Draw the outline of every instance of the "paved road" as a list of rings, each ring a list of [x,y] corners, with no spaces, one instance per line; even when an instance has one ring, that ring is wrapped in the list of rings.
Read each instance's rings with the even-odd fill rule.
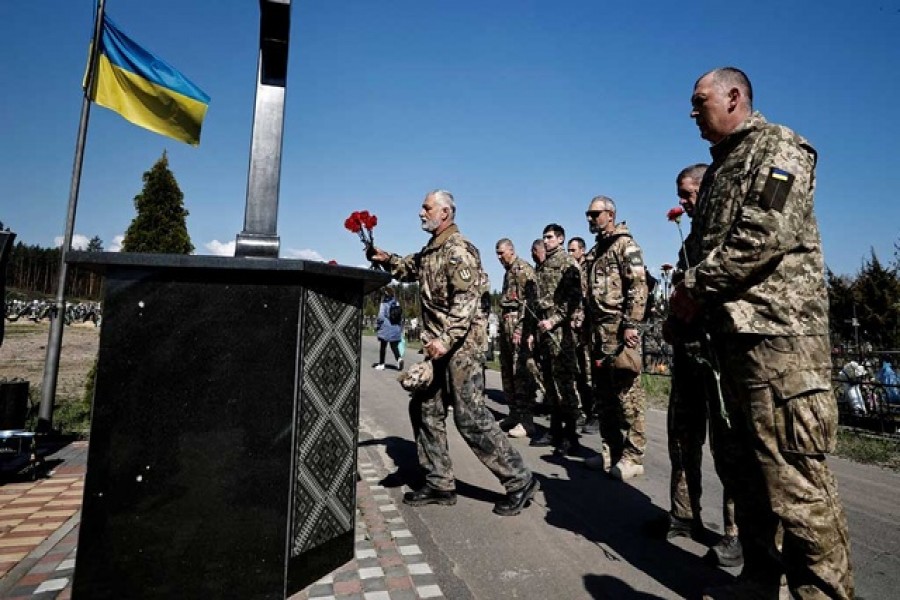
[[[710,568],[702,559],[706,545],[682,538],[671,544],[653,537],[646,526],[668,510],[668,469],[664,412],[652,410],[647,415],[648,450],[645,476],[628,485],[584,468],[583,458],[556,460],[546,449],[529,447],[526,440],[514,440],[541,481],[542,489],[533,505],[516,518],[502,518],[491,513],[492,503],[501,497],[502,487],[471,453],[454,429],[450,427],[450,447],[458,483],[459,503],[454,507],[408,507],[398,502],[417,464],[407,412],[407,396],[396,381],[396,370],[374,371],[371,367],[378,355],[375,338],[363,337],[361,443],[377,447],[385,466],[395,473],[383,484],[391,490],[421,548],[434,568],[447,598],[503,599],[508,598],[695,598],[709,582],[729,582],[738,571]],[[894,598],[900,586],[900,474],[835,458],[831,460],[850,521],[858,598]],[[721,528],[721,490],[707,453],[704,465],[704,519],[713,542]],[[500,387],[499,374],[488,370],[487,385],[490,395]],[[598,448],[598,436],[582,436],[582,442],[594,453]],[[506,413],[506,406],[492,401],[490,405],[500,417]],[[420,357],[407,353],[407,362]]]

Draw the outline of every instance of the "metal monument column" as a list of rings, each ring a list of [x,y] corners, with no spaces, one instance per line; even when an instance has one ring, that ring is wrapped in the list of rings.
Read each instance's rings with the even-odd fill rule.
[[[236,239],[235,256],[278,257],[280,242],[277,232],[277,221],[286,84],[290,28],[290,0],[260,0],[260,34],[256,94],[244,227]]]

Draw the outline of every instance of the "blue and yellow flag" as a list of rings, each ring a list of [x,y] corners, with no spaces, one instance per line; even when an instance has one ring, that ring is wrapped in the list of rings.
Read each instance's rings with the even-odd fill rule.
[[[195,146],[199,144],[202,122],[205,116],[210,98],[182,74],[163,60],[140,46],[118,29],[113,22],[104,15],[97,63],[91,100],[118,113],[127,120],[136,125]]]

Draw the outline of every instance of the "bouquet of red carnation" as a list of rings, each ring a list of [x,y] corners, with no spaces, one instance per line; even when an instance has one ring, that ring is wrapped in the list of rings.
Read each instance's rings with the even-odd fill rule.
[[[344,225],[346,229],[358,235],[366,250],[367,258],[374,249],[374,241],[373,230],[378,221],[377,216],[370,214],[367,210],[361,211],[354,211],[345,221]],[[373,262],[373,268],[378,268]]]

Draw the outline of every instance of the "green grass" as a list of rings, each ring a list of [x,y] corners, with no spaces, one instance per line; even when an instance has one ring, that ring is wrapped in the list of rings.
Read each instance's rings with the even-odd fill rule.
[[[847,459],[866,464],[872,464],[900,472],[900,441],[893,439],[887,439],[856,431],[842,428],[838,433],[838,439],[835,454]]]
[[[641,376],[641,381],[647,397],[647,404],[655,408],[667,408],[671,387],[671,376],[657,374],[643,373]]]

